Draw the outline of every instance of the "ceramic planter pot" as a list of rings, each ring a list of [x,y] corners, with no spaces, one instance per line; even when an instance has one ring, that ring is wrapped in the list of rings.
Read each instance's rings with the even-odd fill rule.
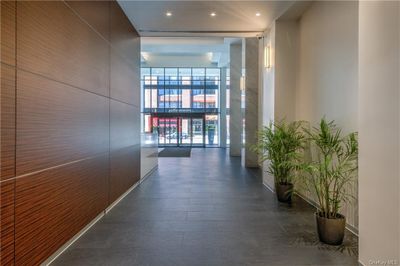
[[[280,183],[276,184],[276,193],[278,201],[286,203],[290,203],[291,201],[293,189],[293,184],[291,183]]]
[[[316,218],[317,228],[319,239],[322,242],[331,245],[341,245],[343,241],[345,229],[346,221],[345,216],[338,214],[338,218],[330,219],[323,217],[318,213],[315,214]]]

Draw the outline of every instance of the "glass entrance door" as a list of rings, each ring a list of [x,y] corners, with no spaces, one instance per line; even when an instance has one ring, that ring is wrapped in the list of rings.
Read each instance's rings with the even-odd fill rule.
[[[202,118],[192,118],[192,145],[195,146],[204,146],[204,132],[205,134],[204,125],[204,119]]]
[[[158,142],[159,146],[191,146],[204,147],[206,138],[205,135],[206,132],[205,127],[205,117],[152,117],[152,124],[154,129],[155,127],[158,131]]]
[[[169,125],[166,128],[166,134],[165,132],[166,138],[166,144],[174,146],[178,144],[178,118],[170,118],[166,119]]]
[[[191,130],[191,119],[189,118],[180,117],[179,119],[180,123],[179,142],[179,146],[190,146],[191,144],[192,131]]]
[[[159,145],[162,146],[176,146],[178,143],[178,118],[155,118],[153,119],[157,119]]]

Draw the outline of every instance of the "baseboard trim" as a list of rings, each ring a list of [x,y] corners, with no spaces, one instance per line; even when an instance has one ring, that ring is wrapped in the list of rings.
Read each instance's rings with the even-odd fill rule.
[[[54,253],[41,264],[43,266],[47,266],[51,264],[53,262],[63,253],[75,242],[82,236],[94,225],[110,211],[124,198],[141,183],[145,180],[142,179],[138,181],[132,186],[116,200],[104,210],[95,218],[80,231],[69,240],[61,247]]]
[[[312,200],[306,197],[305,196],[298,193],[295,194],[311,205],[316,208],[317,208],[317,204]],[[356,229],[352,226],[346,223],[346,229],[356,236],[358,237],[359,236],[358,233],[357,229]]]
[[[152,168],[148,173],[141,178],[140,183],[144,182],[145,180],[146,179],[158,169],[158,164]]]
[[[270,186],[264,182],[263,181],[263,185],[269,190],[273,193],[275,194],[275,190]]]
[[[312,206],[316,208],[317,208],[317,204],[313,201],[306,197],[298,193],[295,194]],[[351,225],[350,224],[346,224],[346,229],[356,236],[359,237],[358,230]],[[263,185],[269,190],[273,193],[275,193],[275,190],[267,184],[264,182],[263,181]]]
[[[104,210],[105,214],[106,214],[110,211],[122,200],[134,189],[141,183],[141,180],[138,181],[126,191],[117,199]]]
[[[53,262],[63,253],[75,242],[83,235],[95,224],[105,215],[104,211],[103,211],[95,218],[80,231],[69,240],[61,247],[40,265],[45,266],[49,265]]]

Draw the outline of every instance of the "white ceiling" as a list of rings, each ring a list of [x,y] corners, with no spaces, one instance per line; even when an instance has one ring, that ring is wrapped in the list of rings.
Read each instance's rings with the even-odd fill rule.
[[[206,57],[210,62],[220,66],[226,65],[229,61],[229,44],[234,41],[238,41],[239,39],[218,37],[142,37],[141,42],[142,60],[146,61],[149,58],[166,55],[171,56],[186,56],[187,59],[193,58],[195,60],[200,56]]]
[[[178,54],[197,54],[213,52],[226,52],[228,48],[229,43],[226,42],[224,38],[220,37],[206,37],[208,38],[200,37],[141,37],[142,51],[145,52],[151,53]]]
[[[241,41],[241,37],[253,37],[261,34],[270,26],[274,19],[281,18],[284,13],[290,19],[297,18],[304,8],[303,2],[283,0],[279,1],[208,1],[191,0],[158,1],[118,1],[120,5],[141,36],[142,63],[147,64],[156,63],[154,64],[167,63],[171,61],[181,61],[208,62],[222,67],[229,63],[229,43]],[[171,12],[173,16],[167,17],[165,12]],[[210,16],[210,12],[216,12],[215,18]],[[261,13],[257,17],[256,13]]]
[[[294,1],[187,1],[124,1],[118,0],[118,2],[141,36],[166,36],[173,37],[196,36],[248,37],[257,35],[266,30],[272,21],[293,5]],[[171,17],[166,16],[166,11],[173,12]],[[210,16],[210,12],[216,12],[215,18]],[[258,11],[261,16],[255,16]]]

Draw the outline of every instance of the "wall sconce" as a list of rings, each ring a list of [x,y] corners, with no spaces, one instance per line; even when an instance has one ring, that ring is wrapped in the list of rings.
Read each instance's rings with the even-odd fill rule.
[[[243,91],[245,90],[245,76],[241,76],[240,79],[240,90]]]
[[[270,45],[268,45],[264,47],[264,67],[268,69],[270,69],[272,67],[271,60],[271,49]]]

